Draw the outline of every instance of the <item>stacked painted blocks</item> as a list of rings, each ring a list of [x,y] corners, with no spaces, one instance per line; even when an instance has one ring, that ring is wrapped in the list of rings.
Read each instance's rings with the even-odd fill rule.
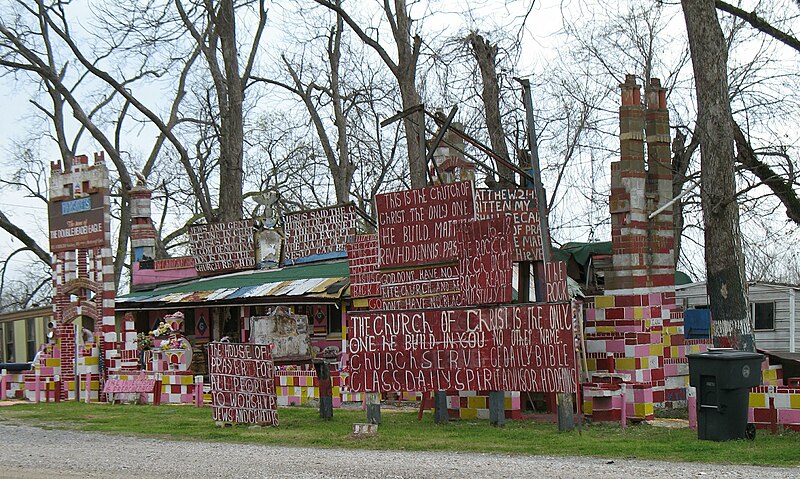
[[[16,373],[18,374],[8,373],[4,376],[5,380],[5,397],[8,399],[21,399],[25,397],[26,387],[24,373]]]
[[[762,385],[751,389],[749,396],[748,422],[754,423],[758,428],[769,429],[788,429],[800,431],[800,378],[790,378],[788,386],[784,384],[782,367],[778,365],[770,365],[766,359],[762,364]]]
[[[172,404],[191,403],[194,401],[195,383],[193,373],[189,371],[171,371],[161,375],[162,384],[161,389],[161,402]]]
[[[630,380],[630,376],[625,374],[607,373],[597,373],[592,375],[592,381],[582,385],[583,395],[583,408],[584,414],[591,416],[593,421],[598,422],[619,422],[621,418],[623,398],[622,395],[622,384]]]
[[[628,375],[632,384],[631,391],[633,404],[631,410],[637,419],[652,419],[656,404],[662,405],[666,402],[665,345],[664,325],[675,325],[677,313],[674,292],[655,293],[608,296],[598,296],[588,306],[585,326],[588,373],[602,372]],[[590,404],[589,410],[606,410],[605,403],[599,409]],[[595,391],[586,398],[606,398],[604,395],[592,396]],[[676,337],[674,342],[670,335],[670,347],[681,338]],[[679,368],[674,368],[672,372],[679,372]],[[608,402],[607,398],[598,400]],[[590,390],[595,386],[589,385]]]
[[[315,370],[280,370],[276,372],[275,383],[278,406],[298,405],[297,406],[304,404],[310,400],[318,398],[319,393],[318,380]],[[332,401],[333,407],[339,407],[343,400],[340,374],[336,371],[331,371],[332,393]]]
[[[489,393],[486,391],[448,391],[448,395],[447,400],[449,417],[457,419],[490,419],[489,408]],[[504,414],[507,419],[522,419],[520,391],[506,391],[504,394]]]

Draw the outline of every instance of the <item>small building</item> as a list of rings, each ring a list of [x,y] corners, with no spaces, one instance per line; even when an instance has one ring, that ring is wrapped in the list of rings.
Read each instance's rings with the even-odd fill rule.
[[[47,341],[48,323],[52,321],[53,313],[52,307],[48,306],[0,314],[0,363],[25,363],[33,360],[41,345]]]
[[[797,316],[800,303],[800,285],[754,281],[748,283],[748,298],[754,329],[756,347],[762,350],[781,352],[796,352],[800,332],[797,327]],[[687,335],[701,335],[710,333],[710,313],[705,281],[676,286],[676,299],[679,305],[682,304],[687,322]]]

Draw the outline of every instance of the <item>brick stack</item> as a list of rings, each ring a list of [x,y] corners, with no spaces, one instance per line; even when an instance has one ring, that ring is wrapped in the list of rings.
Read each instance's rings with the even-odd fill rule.
[[[151,201],[152,193],[141,181],[131,189],[129,194],[131,210],[131,229],[130,236],[131,244],[134,254],[134,261],[141,261],[147,259],[155,259],[155,244],[156,232],[151,220]]]
[[[621,159],[611,164],[611,191],[610,204],[612,235],[613,266],[605,275],[605,294],[588,301],[585,326],[588,371],[619,374],[621,378],[629,378],[630,385],[626,400],[631,403],[628,412],[633,418],[648,419],[653,417],[655,405],[666,402],[665,348],[673,345],[664,341],[664,327],[680,317],[674,294],[673,224],[672,210],[668,208],[651,219],[649,215],[672,198],[672,175],[670,165],[669,121],[665,93],[658,79],[653,79],[646,90],[647,110],[642,107],[640,87],[633,75],[628,75],[622,86],[622,102],[619,110]],[[614,418],[620,414],[614,407],[621,407],[619,377],[613,381],[597,381],[584,385],[585,408],[600,418]],[[648,155],[645,161],[645,139]]]

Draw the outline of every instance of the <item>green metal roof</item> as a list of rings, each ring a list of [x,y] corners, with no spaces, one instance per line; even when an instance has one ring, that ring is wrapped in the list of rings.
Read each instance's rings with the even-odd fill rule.
[[[589,258],[593,255],[612,255],[612,241],[605,241],[603,242],[569,242],[564,244],[560,249],[562,251],[571,254],[579,265],[584,265],[588,264]]]
[[[333,262],[284,267],[280,269],[247,271],[206,278],[200,278],[180,284],[158,287],[152,290],[135,292],[117,297],[117,302],[135,301],[150,298],[154,300],[158,297],[170,295],[231,290],[231,294],[236,290],[274,283],[293,282],[316,279],[334,278],[349,279],[349,267],[347,259]]]

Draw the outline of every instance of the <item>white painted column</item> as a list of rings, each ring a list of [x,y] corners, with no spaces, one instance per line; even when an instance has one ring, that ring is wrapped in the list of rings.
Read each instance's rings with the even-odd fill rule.
[[[790,286],[789,293],[789,352],[794,353],[796,352],[796,290]]]

